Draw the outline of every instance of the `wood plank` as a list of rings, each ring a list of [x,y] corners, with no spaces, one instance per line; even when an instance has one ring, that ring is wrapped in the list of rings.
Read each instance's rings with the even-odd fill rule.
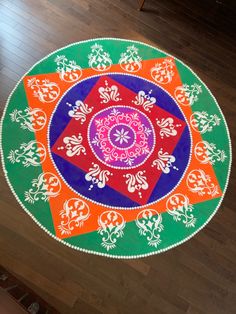
[[[15,200],[6,183],[2,170],[0,172],[0,263],[56,308],[63,314],[129,314],[133,312],[137,314],[177,313],[198,314],[208,313],[221,314],[234,314],[236,306],[236,224],[236,201],[235,197],[236,175],[236,163],[234,163],[228,190],[220,210],[211,222],[194,238],[169,252],[139,260],[112,260],[79,252],[64,246],[48,236],[28,217]],[[236,95],[235,91],[236,67],[235,33],[236,25],[236,4],[234,0],[208,1],[191,0],[146,0],[142,13],[137,11],[138,1],[128,0],[50,0],[46,1],[16,0],[1,0],[0,6],[0,113],[2,112],[7,98],[17,81],[35,62],[52,51],[72,42],[102,36],[128,38],[142,41],[160,48],[180,58],[196,72],[209,87],[220,104],[229,126],[233,145],[236,140]]]

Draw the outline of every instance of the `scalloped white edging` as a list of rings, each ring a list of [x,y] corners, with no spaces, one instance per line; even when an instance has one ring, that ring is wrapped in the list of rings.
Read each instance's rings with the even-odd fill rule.
[[[0,124],[0,140],[1,156],[3,171],[7,182],[13,194],[21,206],[25,211],[35,222],[38,225],[48,234],[53,238],[59,242],[67,246],[80,251],[97,255],[120,259],[130,259],[146,257],[164,252],[181,244],[189,240],[190,239],[205,227],[216,213],[220,206],[223,200],[228,185],[232,162],[232,146],[231,142],[230,135],[226,121],[221,109],[216,100],[216,99],[204,82],[200,79],[196,73],[182,61],[158,48],[156,48],[148,44],[137,41],[119,38],[107,38],[101,38],[91,39],[73,43],[54,51],[47,55],[32,66],[19,80],[10,94],[7,100],[3,113]],[[18,197],[9,179],[8,180],[7,172],[5,167],[3,151],[2,140],[2,134],[3,122],[7,109],[10,99],[20,83],[23,79],[33,68],[46,59],[57,52],[63,49],[86,42],[92,42],[100,40],[112,40],[123,41],[133,43],[137,43],[142,45],[156,50],[165,54],[170,57],[179,62],[191,72],[205,87],[213,99],[220,112],[223,119],[228,137],[230,152],[229,166],[226,181],[225,187],[218,205],[214,211],[210,216],[207,221],[196,230],[191,235],[180,241],[163,249],[148,253],[144,254],[122,256],[124,255],[114,255],[85,249],[72,245],[57,237],[45,228],[27,209]]]

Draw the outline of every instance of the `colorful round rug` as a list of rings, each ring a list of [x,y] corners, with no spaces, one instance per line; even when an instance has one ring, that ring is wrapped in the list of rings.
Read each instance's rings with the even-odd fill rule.
[[[229,134],[224,117],[213,95],[195,73],[179,60],[149,45],[134,41],[110,38],[100,38],[73,44],[53,52],[33,66],[19,82],[9,97],[3,116],[1,132],[2,158],[5,175],[13,193],[23,208],[43,230],[62,243],[78,250],[111,257],[122,258],[140,257],[162,252],[178,245],[189,239],[206,225],[219,208],[227,186],[231,162],[231,147]]]

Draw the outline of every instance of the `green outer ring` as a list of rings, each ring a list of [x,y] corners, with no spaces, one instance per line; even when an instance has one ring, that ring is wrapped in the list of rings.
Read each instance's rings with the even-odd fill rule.
[[[168,250],[185,242],[191,238],[207,225],[208,222],[210,221],[217,211],[221,204],[228,185],[229,178],[232,161],[232,150],[230,136],[228,128],[223,114],[215,98],[204,82],[199,78],[197,74],[181,61],[177,58],[165,52],[150,45],[137,41],[129,40],[118,38],[99,38],[95,39],[92,39],[70,44],[64,47],[52,52],[36,63],[23,75],[14,88],[8,98],[3,114],[1,121],[0,128],[0,138],[1,156],[4,174],[6,178],[8,184],[15,197],[22,207],[41,228],[52,237],[58,241],[70,247],[84,252],[91,253],[104,256],[116,258],[136,258],[143,257],[160,253]],[[129,255],[118,255],[99,252],[78,247],[58,238],[51,232],[42,225],[31,213],[25,206],[21,201],[19,197],[16,193],[8,177],[4,159],[3,148],[2,129],[3,131],[3,122],[12,96],[21,82],[25,76],[31,72],[36,66],[49,57],[55,53],[78,44],[98,41],[100,40],[116,40],[122,41],[133,44],[139,44],[155,50],[160,53],[166,54],[167,56],[172,57],[182,66],[187,69],[202,83],[204,87],[208,92],[211,97],[214,101],[218,109],[225,126],[226,132],[228,137],[229,149],[229,164],[228,171],[222,195],[215,209],[204,223],[190,235],[178,242],[168,246],[162,249],[151,252],[145,254]],[[70,239],[76,238],[75,236]]]

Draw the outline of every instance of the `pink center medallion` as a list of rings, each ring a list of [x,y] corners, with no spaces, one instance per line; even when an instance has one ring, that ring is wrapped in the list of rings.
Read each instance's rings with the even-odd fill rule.
[[[133,168],[138,166],[144,162],[149,156],[152,153],[155,143],[154,129],[149,119],[142,113],[136,109],[126,106],[114,106],[107,109],[105,109],[96,114],[91,120],[88,130],[88,135],[90,146],[96,157],[102,162],[114,168]]]

